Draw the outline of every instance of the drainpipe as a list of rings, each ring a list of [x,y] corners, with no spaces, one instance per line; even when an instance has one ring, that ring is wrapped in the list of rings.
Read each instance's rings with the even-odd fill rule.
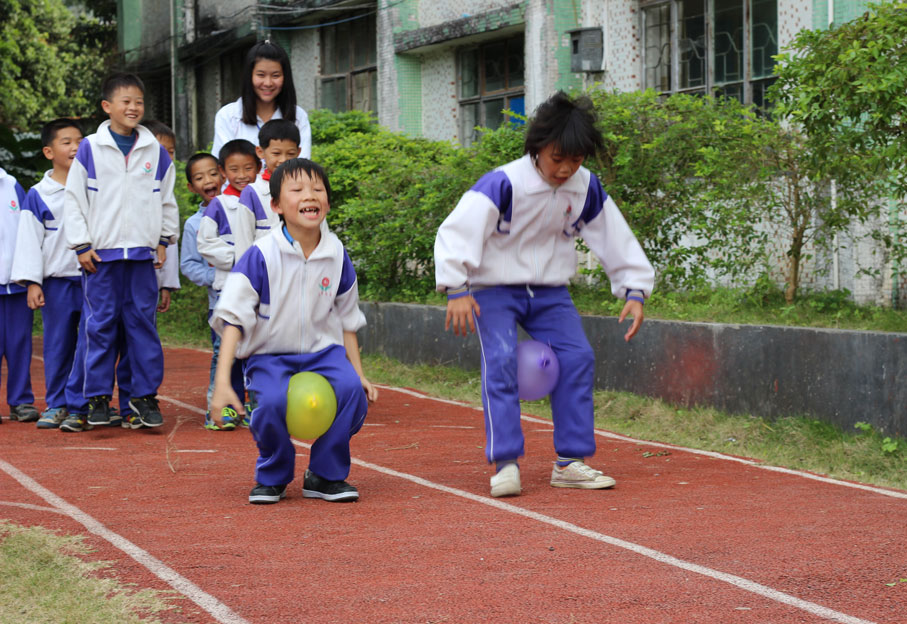
[[[900,227],[899,206],[899,202],[893,199],[889,199],[889,230],[895,245],[899,245],[901,234]],[[891,277],[892,281],[891,292],[891,304],[893,309],[898,309],[900,296],[899,289],[899,284],[900,274],[897,254],[893,254],[892,259]]]
[[[839,246],[839,235],[835,232],[833,243],[833,290],[840,290],[840,269]],[[836,181],[832,179],[830,190],[831,209],[834,213],[837,207],[837,196]],[[828,26],[830,30],[834,23],[834,0],[827,0],[828,13],[827,14]]]

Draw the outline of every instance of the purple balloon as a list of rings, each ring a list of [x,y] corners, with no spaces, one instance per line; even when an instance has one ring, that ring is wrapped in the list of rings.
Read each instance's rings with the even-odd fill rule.
[[[559,377],[559,363],[555,354],[549,346],[541,342],[533,340],[527,340],[520,343],[517,347],[517,366],[518,393],[521,400],[537,400],[547,395],[554,389]]]

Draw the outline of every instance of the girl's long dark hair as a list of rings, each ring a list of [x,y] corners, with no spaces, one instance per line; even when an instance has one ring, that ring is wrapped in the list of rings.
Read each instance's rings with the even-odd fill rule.
[[[283,118],[295,123],[296,119],[296,94],[288,55],[280,46],[268,40],[256,43],[247,53],[243,72],[241,97],[243,114],[242,119],[244,124],[257,125],[256,98],[252,83],[252,77],[255,64],[260,60],[264,59],[279,62],[282,68],[284,81],[281,90],[276,98],[276,104],[280,111]]]

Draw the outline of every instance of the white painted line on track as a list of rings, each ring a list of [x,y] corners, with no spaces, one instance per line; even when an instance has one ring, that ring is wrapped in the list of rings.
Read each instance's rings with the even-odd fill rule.
[[[221,624],[249,624],[246,620],[234,612],[226,605],[130,541],[109,529],[89,515],[42,486],[34,480],[10,464],[0,459],[0,469],[17,481],[27,490],[43,499],[52,506],[82,525],[90,532],[105,540],[128,555],[211,615]]]
[[[647,557],[656,561],[732,585],[738,588],[777,602],[802,610],[812,615],[843,624],[876,624],[871,621],[848,615],[809,601],[807,601],[744,578],[679,559],[653,549],[594,531],[536,512],[492,498],[478,495],[462,490],[440,484],[406,473],[401,472],[357,459],[352,457],[352,463],[358,466],[462,498],[534,520],[577,535],[598,541]],[[311,445],[293,439],[293,444],[311,450]]]
[[[56,508],[17,502],[7,501],[0,501],[0,505],[6,506],[17,507],[35,511],[57,513],[57,514],[66,515],[66,513]]]
[[[670,444],[638,439],[603,430],[595,429],[595,435],[616,440],[638,444],[681,451],[721,460],[734,462],[765,470],[796,476],[821,482],[866,491],[885,496],[907,500],[907,492],[882,488],[863,484],[844,481],[803,471],[768,465],[751,459],[742,458],[711,451],[696,449]],[[469,408],[476,411],[482,412],[482,408],[463,402],[433,397],[407,389],[377,384],[377,387],[432,401]],[[521,414],[521,419],[530,422],[551,426],[551,421],[528,415]]]
[[[215,449],[178,449],[174,452],[179,453],[216,453],[219,452]]]
[[[60,447],[64,450],[77,450],[100,451],[117,451],[117,448],[109,447]]]

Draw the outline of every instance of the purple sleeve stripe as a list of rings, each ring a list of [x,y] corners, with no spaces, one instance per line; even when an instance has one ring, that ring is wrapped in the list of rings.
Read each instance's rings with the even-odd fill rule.
[[[343,261],[340,279],[337,293],[338,295],[346,293],[352,288],[355,283],[357,278],[354,266],[346,250],[344,248],[343,255]]]
[[[33,188],[26,195],[25,199],[21,204],[23,209],[33,214],[37,221],[42,224],[46,221],[53,220],[53,215],[40,195],[37,190]]]
[[[579,222],[588,223],[602,212],[604,202],[609,198],[607,194],[603,189],[599,180],[595,174],[590,174],[589,184],[586,195],[586,201],[578,219],[572,224],[575,228]]]
[[[57,231],[60,229],[58,228],[45,227],[47,228],[44,228],[48,231]]]
[[[217,198],[211,199],[211,201],[205,211],[204,216],[210,218],[216,223],[218,235],[222,236],[232,233],[226,214],[221,204]]]
[[[512,195],[513,195],[511,182],[505,173],[501,171],[493,171],[486,174],[473,186],[471,190],[485,195],[498,209],[502,215],[502,219],[507,222],[510,222],[512,214]]]
[[[91,144],[89,140],[84,140],[79,143],[76,158],[86,170],[87,178],[90,179],[96,179],[96,171],[92,151]],[[90,190],[97,190],[96,188],[92,189],[89,187]]]
[[[87,190],[92,191],[98,192],[98,188],[97,187],[87,186]]]
[[[251,185],[249,185],[243,189],[240,199],[240,203],[249,208],[257,221],[267,220],[267,216],[264,211],[260,200],[257,193]]]
[[[256,229],[259,230],[268,230],[271,228],[264,226],[256,226]]]
[[[17,182],[16,182],[15,186],[15,190],[17,195],[18,203],[21,209],[25,204],[26,197],[26,193],[23,187]]]
[[[155,181],[162,181],[166,173],[172,162],[167,150],[161,144],[160,148],[160,152],[158,161],[158,165],[155,177]]]
[[[259,299],[260,305],[269,305],[270,301],[269,282],[266,261],[259,247],[253,245],[240,259],[233,268],[232,272],[242,273],[246,276],[254,290],[259,293]]]
[[[160,188],[156,188],[152,190],[154,191],[153,192],[157,193],[161,192],[161,189]]]

